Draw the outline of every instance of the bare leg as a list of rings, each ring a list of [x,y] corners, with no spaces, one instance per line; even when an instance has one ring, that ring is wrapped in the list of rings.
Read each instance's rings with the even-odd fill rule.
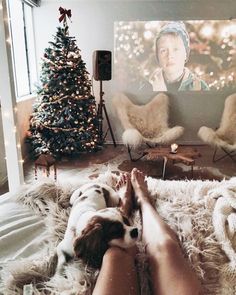
[[[120,248],[116,247],[110,247],[106,252],[103,259],[102,267],[97,280],[93,293],[93,295],[139,295],[138,287],[138,283],[136,270],[134,257],[124,250]]]
[[[110,247],[106,252],[103,258],[102,266],[92,295],[139,295],[138,286],[138,282],[135,264],[136,247],[129,249],[123,249],[116,247]],[[126,216],[130,216],[133,206],[133,192],[130,178],[130,174],[126,173],[121,175],[120,179],[117,184],[116,189],[121,197],[121,210]]]
[[[120,207],[121,210],[125,216],[129,217],[131,216],[134,205],[134,201],[133,190],[131,183],[131,177],[129,173],[126,173],[122,174],[116,186],[116,189],[119,194],[121,198],[121,202]]]
[[[196,276],[193,272],[182,254],[176,235],[172,230],[163,220],[158,214],[154,207],[152,206],[144,176],[141,172],[134,168],[131,173],[131,180],[137,202],[139,204],[142,216],[143,230],[143,235],[142,237],[147,246],[147,254],[149,255],[150,263],[150,272],[152,280],[152,286],[153,294],[157,295],[196,295],[201,293],[200,285]]]

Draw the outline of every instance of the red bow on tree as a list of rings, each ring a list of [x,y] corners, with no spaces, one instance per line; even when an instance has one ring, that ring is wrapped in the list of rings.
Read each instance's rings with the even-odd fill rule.
[[[67,15],[70,19],[72,15],[71,13],[71,9],[68,10],[61,7],[59,9],[61,15],[59,19],[59,22],[63,21],[62,20],[66,21],[66,17]]]

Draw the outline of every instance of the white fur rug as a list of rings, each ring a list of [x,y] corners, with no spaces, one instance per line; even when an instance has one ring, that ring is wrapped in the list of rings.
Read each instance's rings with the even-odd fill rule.
[[[185,256],[197,274],[202,284],[205,295],[231,295],[236,294],[236,256],[235,251],[236,243],[236,212],[236,177],[226,181],[166,181],[149,178],[147,180],[149,190],[156,203],[157,211],[178,235]],[[80,179],[75,175],[69,178],[64,176],[56,183],[49,179],[40,180],[24,186],[21,192],[16,196],[17,200],[33,210],[35,214],[40,215],[45,222],[48,232],[48,239],[45,243],[44,254],[41,253],[35,260],[25,259],[11,263],[2,271],[2,277],[5,290],[3,294],[23,294],[24,285],[30,284],[34,294],[41,294],[70,295],[77,294],[86,295],[91,294],[98,272],[87,268],[78,261],[67,266],[64,276],[53,276],[56,262],[55,247],[59,240],[63,237],[70,209],[68,201],[73,190],[83,183],[92,179]],[[147,270],[148,266],[142,248],[142,244],[139,244],[140,252],[138,259],[138,269],[140,280],[141,295],[149,295]],[[117,176],[108,172],[99,176],[99,180],[114,186]],[[137,213],[135,219],[136,224],[141,222]]]

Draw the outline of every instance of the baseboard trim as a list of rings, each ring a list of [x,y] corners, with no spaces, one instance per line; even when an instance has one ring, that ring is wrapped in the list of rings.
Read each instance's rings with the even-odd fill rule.
[[[205,144],[201,141],[175,141],[180,145],[192,145],[203,146],[207,146],[207,144]],[[111,140],[106,141],[104,144],[107,145],[113,145],[113,141]],[[119,145],[123,145],[123,142],[121,141],[116,141],[116,144]]]

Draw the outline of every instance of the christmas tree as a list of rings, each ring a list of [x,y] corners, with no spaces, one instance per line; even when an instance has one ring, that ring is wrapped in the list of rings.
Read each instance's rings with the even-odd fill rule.
[[[71,11],[60,7],[59,10],[61,14],[59,21],[63,21],[63,26],[58,28],[53,42],[49,42],[49,47],[45,49],[40,80],[42,84],[37,88],[38,100],[34,106],[32,115],[30,120],[30,124],[28,140],[31,147],[31,155],[35,158],[42,154],[50,154],[57,158],[64,156],[71,156],[80,154],[82,152],[90,152],[98,149],[98,123],[95,98],[91,93],[91,81],[84,62],[81,57],[80,50],[76,44],[75,38],[70,36],[66,19],[67,17],[71,17]]]

